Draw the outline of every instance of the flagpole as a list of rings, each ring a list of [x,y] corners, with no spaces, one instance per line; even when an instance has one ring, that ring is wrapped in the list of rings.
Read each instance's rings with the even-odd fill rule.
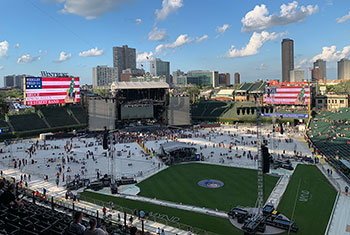
[[[309,94],[309,102],[308,106],[309,120],[308,119],[309,123],[311,119],[311,76],[312,76],[310,73],[310,79],[308,75],[308,77]],[[312,72],[312,69],[310,68],[308,70],[308,74],[309,74],[311,70]]]

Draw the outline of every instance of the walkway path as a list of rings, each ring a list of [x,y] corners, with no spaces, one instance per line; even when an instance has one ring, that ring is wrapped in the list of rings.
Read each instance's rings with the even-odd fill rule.
[[[320,170],[333,186],[338,192],[337,198],[334,204],[333,210],[331,215],[329,221],[325,234],[328,235],[350,235],[350,194],[345,194],[345,186],[350,187],[350,185],[345,181],[341,175],[337,173],[335,169],[328,164],[322,157],[317,154],[316,155],[321,161],[318,167]],[[328,173],[327,170],[328,169],[333,173]]]
[[[270,203],[273,204],[274,208],[278,208],[279,203],[286,189],[289,182],[289,176],[287,175],[282,175],[271,193],[266,203]]]
[[[199,213],[214,216],[224,218],[228,218],[227,212],[219,211],[206,208],[198,207],[190,205],[186,205],[162,200],[149,198],[135,195],[131,195],[119,194],[111,195],[111,194],[107,192],[99,191],[99,193],[106,194],[106,195],[118,197],[132,200],[150,203],[157,205],[164,206],[172,208],[184,210]],[[95,192],[91,190],[90,190],[86,190],[88,191]]]

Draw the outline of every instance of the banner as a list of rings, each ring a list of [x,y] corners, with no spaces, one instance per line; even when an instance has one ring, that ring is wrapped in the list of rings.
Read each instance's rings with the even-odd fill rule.
[[[310,116],[308,114],[304,114],[290,113],[262,113],[261,116],[266,117],[272,117],[281,118],[279,117],[288,118],[305,119],[306,119]]]
[[[265,103],[268,104],[278,104],[299,105],[307,105],[309,104],[310,94],[310,89],[308,85],[309,84],[286,86],[288,85],[273,86],[272,87],[271,84],[265,88]]]
[[[25,77],[25,105],[45,105],[50,104],[73,103],[80,102],[80,98],[79,77]]]

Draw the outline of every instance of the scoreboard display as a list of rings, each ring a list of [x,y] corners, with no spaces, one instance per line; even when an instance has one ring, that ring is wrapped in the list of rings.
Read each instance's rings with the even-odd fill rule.
[[[56,104],[69,103],[75,103],[80,102],[80,98],[79,77],[25,77],[24,87],[25,101],[25,105],[31,105],[29,106],[38,105]]]

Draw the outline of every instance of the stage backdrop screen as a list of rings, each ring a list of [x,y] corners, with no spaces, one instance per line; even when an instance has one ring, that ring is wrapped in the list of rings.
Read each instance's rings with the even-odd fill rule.
[[[79,77],[26,77],[24,86],[25,90],[25,105],[45,105],[50,104],[73,103],[80,102]]]
[[[297,105],[308,105],[309,103],[310,94],[310,90],[308,85],[303,85],[285,86],[281,85],[283,86],[267,86],[265,89],[265,103],[268,104],[276,104]]]
[[[122,120],[143,119],[153,119],[154,117],[154,109],[153,105],[144,105],[142,106],[121,106],[121,118]]]

